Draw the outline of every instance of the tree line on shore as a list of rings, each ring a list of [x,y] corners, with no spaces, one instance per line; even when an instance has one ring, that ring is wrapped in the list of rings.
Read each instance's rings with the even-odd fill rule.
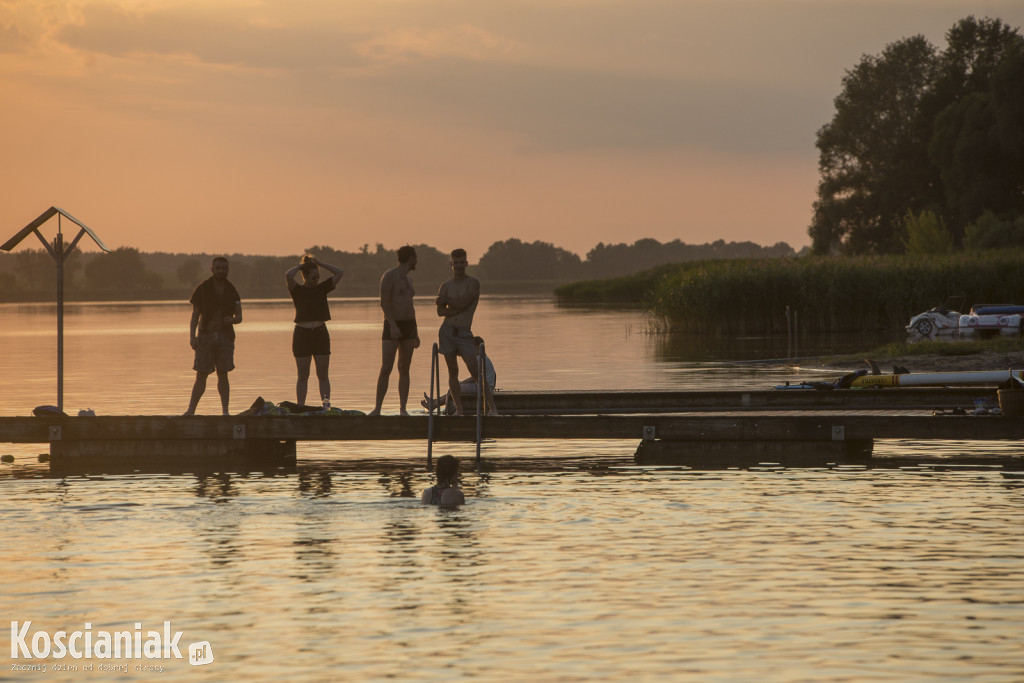
[[[815,254],[949,253],[956,250],[1008,247],[1024,244],[1024,36],[998,19],[968,17],[956,22],[946,33],[946,47],[940,50],[921,35],[904,38],[885,47],[880,55],[866,55],[844,76],[833,118],[817,132],[820,177],[810,233]]]
[[[490,291],[514,291],[520,286],[531,283],[550,291],[555,284],[574,280],[615,277],[666,263],[707,259],[753,257],[776,258],[796,255],[792,247],[783,242],[770,246],[720,240],[711,243],[692,245],[677,240],[666,243],[644,238],[631,244],[598,244],[582,260],[577,254],[543,241],[529,243],[513,238],[493,243],[472,267],[472,274],[492,284]],[[65,264],[65,294],[68,299],[156,299],[187,298],[193,287],[208,276],[213,254],[143,252],[131,247],[120,247],[108,253],[73,253]],[[47,300],[55,296],[54,260],[42,249],[22,249],[9,254],[0,252],[0,301]],[[327,246],[312,246],[306,253],[346,270],[337,295],[374,296],[382,273],[397,264],[397,251],[377,243],[374,249],[367,245],[355,252],[340,251]],[[246,298],[277,298],[285,296],[284,272],[298,261],[300,255],[280,256],[228,254],[232,280]],[[414,245],[419,259],[415,276],[421,293],[431,293],[450,276],[449,255],[429,245]]]

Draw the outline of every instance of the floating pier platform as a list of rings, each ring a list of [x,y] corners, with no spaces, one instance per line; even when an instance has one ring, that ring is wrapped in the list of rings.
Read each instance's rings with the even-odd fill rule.
[[[699,468],[748,467],[770,462],[786,466],[818,466],[828,464],[871,464],[874,439],[970,441],[1024,440],[1024,418],[971,414],[979,407],[996,407],[996,389],[983,387],[815,391],[607,392],[499,392],[494,396],[501,415],[482,417],[480,433],[476,416],[434,416],[433,442],[475,442],[479,432],[489,443],[507,439],[574,439],[639,441],[634,462],[649,465],[686,465]],[[298,455],[295,443],[313,441],[422,440],[426,446],[430,416],[309,415],[281,416],[171,416],[0,417],[0,442],[49,444],[51,468],[61,470],[115,463],[140,465],[157,461],[215,466],[294,464]],[[1005,468],[1024,469],[1024,452],[998,460]]]

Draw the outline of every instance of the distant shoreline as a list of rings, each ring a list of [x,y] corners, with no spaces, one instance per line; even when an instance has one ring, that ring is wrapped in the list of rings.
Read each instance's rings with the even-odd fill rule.
[[[92,292],[77,290],[65,290],[63,300],[67,303],[153,301],[178,301],[187,302],[192,293],[193,287],[139,291]],[[531,296],[554,297],[554,289],[565,282],[544,280],[540,281],[482,281],[483,296]],[[20,292],[0,292],[0,303],[56,303],[56,286],[44,291]],[[344,280],[332,294],[330,298],[374,298],[378,296],[377,285],[349,285]],[[243,300],[288,299],[288,294],[283,284],[279,289],[265,288],[252,293],[240,290]],[[417,283],[422,296],[434,296],[437,285]]]

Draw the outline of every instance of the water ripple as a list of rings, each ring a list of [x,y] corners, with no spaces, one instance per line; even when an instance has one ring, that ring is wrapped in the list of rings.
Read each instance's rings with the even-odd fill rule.
[[[429,482],[422,471],[339,472],[312,468],[290,476],[214,478],[139,476],[130,481],[97,479],[6,481],[6,533],[0,545],[6,559],[4,612],[54,630],[86,621],[113,625],[170,620],[190,638],[214,644],[218,676],[251,680],[359,678],[425,680],[445,672],[491,679],[555,678],[562,680],[649,678],[803,681],[902,680],[1015,680],[1024,669],[1018,638],[1024,619],[1019,587],[1024,558],[1016,532],[1024,521],[1024,496],[995,473],[842,472],[712,473],[624,468],[594,476],[586,471],[467,474],[465,484],[476,495],[462,510],[441,511],[389,493],[397,477],[416,490]],[[329,485],[317,498],[301,492],[310,480]]]

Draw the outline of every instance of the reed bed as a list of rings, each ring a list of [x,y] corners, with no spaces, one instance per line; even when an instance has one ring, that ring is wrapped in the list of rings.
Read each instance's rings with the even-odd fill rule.
[[[570,284],[555,291],[560,301],[636,302],[667,323],[669,329],[700,333],[730,335],[785,333],[787,329],[786,308],[793,312],[801,333],[833,333],[900,328],[914,315],[942,303],[947,296],[961,294],[971,303],[1024,303],[1024,250],[1001,251],[935,256],[812,257],[789,259],[749,259],[708,261],[669,265],[614,280]]]

